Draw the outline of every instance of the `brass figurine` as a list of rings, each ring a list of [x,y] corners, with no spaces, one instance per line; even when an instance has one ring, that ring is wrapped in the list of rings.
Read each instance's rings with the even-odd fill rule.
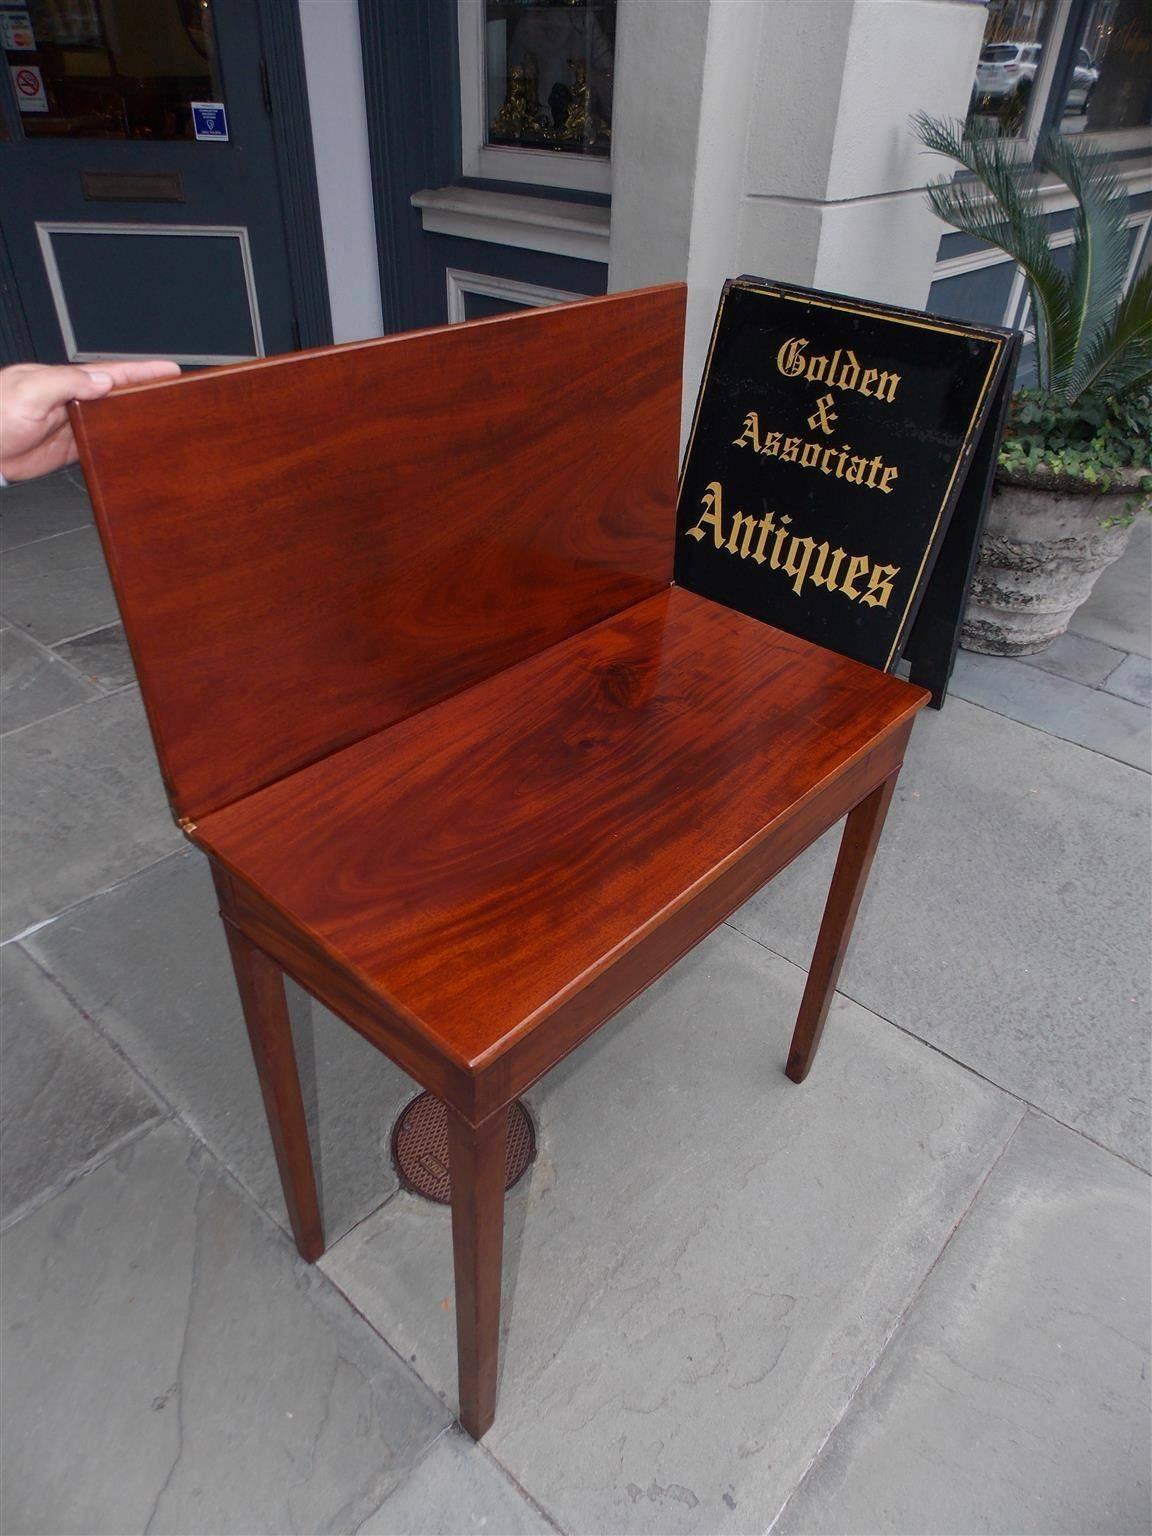
[[[557,136],[559,143],[563,146],[579,146],[590,149],[600,136],[609,137],[608,125],[594,112],[591,87],[588,80],[588,66],[584,60],[570,58],[568,62],[572,77],[570,88],[570,97],[564,122]]]
[[[588,78],[588,64],[580,58],[569,58],[570,84],[556,82],[549,95],[550,112],[539,104],[536,67],[531,63],[514,64],[508,68],[506,99],[490,126],[491,139],[545,145],[559,149],[588,149],[610,138],[610,127],[595,111],[593,93]]]
[[[513,65],[508,72],[508,85],[506,99],[493,122],[490,130],[492,137],[534,142],[549,138],[546,117],[538,103],[535,72],[525,65]]]

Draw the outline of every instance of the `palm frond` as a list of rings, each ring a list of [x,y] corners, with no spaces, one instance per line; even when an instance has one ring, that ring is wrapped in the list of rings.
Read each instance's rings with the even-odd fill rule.
[[[1074,399],[1087,352],[1101,331],[1110,324],[1123,288],[1128,260],[1127,199],[1105,154],[1051,129],[1039,142],[1038,164],[1058,176],[1068,187],[1077,201],[1074,229],[1070,323],[1065,341],[1069,352],[1056,360],[1056,377]]]
[[[936,179],[926,189],[933,210],[943,221],[1006,252],[1022,267],[1028,284],[1037,327],[1037,362],[1040,386],[1048,390],[1061,386],[1074,358],[1078,322],[1072,282],[1057,264],[1049,247],[1047,223],[1028,167],[1016,161],[1004,142],[988,129],[966,127],[961,119],[936,119],[923,112],[912,119],[914,128],[925,147],[955,160],[974,177],[974,183],[956,182],[947,176]]]
[[[1115,395],[1140,388],[1152,373],[1152,268],[1147,268],[1133,283],[1118,305],[1111,323],[1103,326],[1087,349],[1077,373],[1076,393],[1069,396],[1072,403],[1090,391],[1096,394]]]

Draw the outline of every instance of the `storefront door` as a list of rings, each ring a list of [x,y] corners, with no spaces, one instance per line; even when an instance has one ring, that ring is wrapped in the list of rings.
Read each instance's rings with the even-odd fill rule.
[[[160,355],[203,366],[288,350],[298,345],[256,0],[26,0],[19,6],[0,3],[4,123],[0,145],[0,210],[9,304],[7,347],[46,362]]]

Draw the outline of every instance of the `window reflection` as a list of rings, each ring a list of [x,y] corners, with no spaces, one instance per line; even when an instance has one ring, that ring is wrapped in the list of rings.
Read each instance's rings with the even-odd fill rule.
[[[1096,0],[1090,8],[1074,60],[1073,73],[1063,105],[1061,125],[1064,132],[1104,131],[1152,124],[1152,10],[1145,0]]]
[[[603,156],[610,153],[616,0],[486,0],[487,104],[488,140],[489,144]]]
[[[1006,136],[1022,134],[1035,82],[1040,66],[1049,25],[1051,8],[1045,0],[991,0],[969,108],[969,122],[976,120]]]
[[[24,133],[31,137],[68,137],[165,140],[193,137],[191,101],[221,101],[209,0],[51,0],[27,0],[19,9],[0,9],[0,38],[11,75]]]

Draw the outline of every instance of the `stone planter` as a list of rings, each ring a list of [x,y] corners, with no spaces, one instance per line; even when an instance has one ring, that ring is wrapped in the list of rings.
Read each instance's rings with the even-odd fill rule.
[[[1011,656],[1037,653],[1065,632],[1076,609],[1087,599],[1099,575],[1123,553],[1131,526],[1100,526],[1110,518],[1121,517],[1139,494],[1131,471],[1129,487],[1095,495],[1064,482],[996,481],[961,637],[963,648],[988,654]]]

